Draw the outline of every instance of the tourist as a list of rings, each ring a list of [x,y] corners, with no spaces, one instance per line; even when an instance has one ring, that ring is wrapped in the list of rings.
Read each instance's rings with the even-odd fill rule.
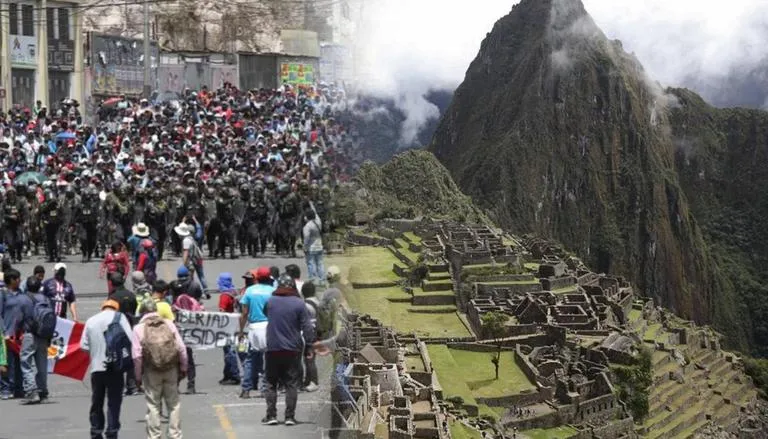
[[[66,272],[67,268],[64,263],[57,263],[54,267],[54,277],[45,281],[43,285],[43,294],[52,300],[54,304],[55,311],[58,317],[65,319],[67,318],[67,309],[69,309],[72,315],[72,320],[77,321],[78,317],[75,292],[71,283],[66,280]]]
[[[91,438],[117,438],[120,427],[120,416],[123,397],[124,379],[123,371],[107,368],[107,344],[105,333],[110,325],[116,318],[116,313],[119,314],[119,303],[113,300],[107,300],[102,304],[101,311],[86,321],[83,337],[81,341],[81,349],[90,354],[91,388],[92,394],[90,412]],[[129,321],[124,315],[120,315],[119,322],[125,334],[130,336],[132,333]],[[107,403],[107,413],[105,422],[104,409],[105,398]]]
[[[232,276],[230,273],[221,273],[217,280],[217,286],[220,294],[219,299],[219,311],[226,313],[235,313],[239,308],[239,302],[238,292],[233,283]],[[241,381],[237,354],[237,350],[233,345],[232,340],[228,340],[227,344],[223,348],[224,364],[223,373],[223,377],[219,382],[220,385],[239,385]]]
[[[279,382],[285,386],[286,405],[284,422],[286,426],[296,425],[295,412],[301,380],[300,358],[304,353],[304,346],[311,346],[315,340],[315,334],[304,301],[300,298],[292,278],[288,274],[280,277],[277,288],[265,307],[265,313],[269,319],[267,327],[267,346],[265,358],[266,366],[266,390],[265,394],[267,405],[266,416],[261,420],[264,425],[275,425],[279,423],[277,419],[277,391]],[[311,349],[306,355],[314,356]]]
[[[147,302],[146,307],[147,313],[142,318],[140,322],[134,329],[132,344],[132,354],[137,382],[143,385],[147,405],[146,426],[148,439],[160,439],[163,434],[161,415],[163,402],[168,409],[168,439],[182,439],[178,382],[187,375],[187,349],[175,325],[157,314],[155,302]]]
[[[141,245],[141,241],[150,237],[150,229],[145,223],[140,222],[132,227],[132,234],[127,241],[127,246],[131,253],[131,260],[135,267],[138,262],[138,259]]]
[[[263,391],[264,373],[264,352],[266,348],[267,325],[268,319],[264,312],[265,307],[275,289],[269,267],[258,267],[256,274],[256,283],[247,289],[240,301],[241,312],[240,325],[240,345],[246,347],[242,353],[243,371],[241,383],[242,389],[240,397],[245,399],[250,398],[250,390],[257,389]]]
[[[323,255],[322,228],[321,221],[313,208],[305,213],[305,224],[303,228],[303,247],[308,270],[308,279],[318,284],[325,284],[324,274],[326,273],[323,262]]]
[[[24,333],[21,343],[20,360],[25,398],[22,404],[29,405],[36,404],[48,400],[48,351],[55,329],[55,317],[54,310],[49,298],[40,293],[41,287],[41,281],[32,275],[26,280],[30,292],[19,296],[20,302],[20,309],[19,316],[20,330]],[[50,328],[40,328],[46,318],[42,313],[49,313]],[[9,280],[17,274],[10,271],[5,273]]]

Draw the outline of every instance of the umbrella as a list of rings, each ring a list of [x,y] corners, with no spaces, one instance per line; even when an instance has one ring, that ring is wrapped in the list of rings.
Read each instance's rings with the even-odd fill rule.
[[[17,177],[14,182],[18,184],[27,185],[33,181],[38,184],[42,184],[44,182],[49,179],[45,175],[39,172],[25,172]]]
[[[73,132],[63,132],[59,133],[54,137],[58,140],[67,140],[74,139],[77,137],[76,136]]]
[[[119,97],[111,97],[113,98],[109,98],[102,102],[102,107],[106,108],[115,106],[119,103],[122,102],[123,99]]]

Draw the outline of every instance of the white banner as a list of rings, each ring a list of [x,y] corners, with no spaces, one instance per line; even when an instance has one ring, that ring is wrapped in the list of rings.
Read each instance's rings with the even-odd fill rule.
[[[36,37],[32,36],[10,35],[11,54],[10,52],[12,66],[25,66],[32,67],[37,66]]]
[[[240,314],[233,313],[203,312],[179,311],[177,318],[180,333],[185,344],[192,349],[210,349],[236,343],[236,337],[240,327]]]

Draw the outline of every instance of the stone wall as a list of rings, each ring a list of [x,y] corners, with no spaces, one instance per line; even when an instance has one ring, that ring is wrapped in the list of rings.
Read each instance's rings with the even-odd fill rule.
[[[613,419],[619,406],[613,393],[590,399],[579,403],[574,422],[579,423],[584,421],[591,422],[604,422]]]
[[[455,305],[456,301],[456,296],[450,291],[446,291],[445,294],[437,295],[439,294],[421,295],[414,295],[411,301],[414,306],[423,306],[446,305]]]
[[[541,279],[541,282],[543,290],[548,291],[557,290],[563,288],[569,287],[577,284],[577,279],[571,275],[566,277],[554,278],[545,278]]]
[[[515,348],[514,359],[516,363],[521,369],[528,379],[533,383],[538,383],[539,379],[539,375],[537,369],[529,361],[527,356],[522,353],[520,349],[519,343]]]
[[[542,291],[542,287],[540,283],[524,284],[515,284],[511,283],[507,284],[503,283],[499,284],[491,284],[475,283],[475,289],[478,296],[483,295],[489,295],[497,288],[502,288],[509,291],[514,294],[524,294],[528,292],[535,292]]]
[[[413,231],[417,226],[419,221],[415,220],[403,219],[383,219],[380,223],[385,227],[391,229],[399,231],[400,233],[409,232]]]

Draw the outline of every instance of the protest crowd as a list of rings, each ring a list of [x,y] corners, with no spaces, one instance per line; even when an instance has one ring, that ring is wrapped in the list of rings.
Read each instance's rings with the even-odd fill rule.
[[[349,140],[345,128],[333,118],[337,106],[343,105],[344,93],[332,86],[304,87],[243,91],[225,83],[219,90],[185,91],[178,101],[166,102],[112,98],[100,105],[98,124],[84,125],[77,102],[65,100],[54,112],[40,106],[0,114],[0,166],[3,188],[0,192],[0,233],[3,245],[0,336],[0,400],[20,399],[22,404],[35,405],[50,399],[46,376],[51,372],[82,380],[89,369],[92,395],[89,417],[92,438],[117,438],[123,395],[143,393],[147,403],[147,438],[162,438],[161,419],[167,418],[169,438],[181,438],[179,384],[186,381],[186,393],[197,393],[193,346],[210,345],[222,349],[225,364],[220,385],[240,386],[241,399],[262,396],[267,400],[266,425],[280,424],[276,407],[278,391],[285,391],[284,425],[294,425],[298,392],[318,390],[315,352],[328,353],[317,341],[333,335],[337,290],[328,287],[338,278],[338,268],[325,269],[323,236],[333,227],[332,191],[353,169],[344,152]],[[104,282],[102,311],[79,324],[75,287],[67,278],[66,256],[79,253],[82,264],[101,259],[91,267]],[[268,252],[295,258],[299,249],[308,268],[304,282],[298,265],[252,268],[236,283],[232,273],[219,273],[212,283],[204,271],[204,259],[258,257]],[[200,321],[201,315],[227,321],[218,325],[233,329],[223,334],[186,330],[185,322]],[[41,264],[27,277],[12,265],[39,254],[54,264],[51,278]],[[171,254],[179,261],[175,279],[163,279],[157,272],[157,263]],[[77,358],[49,363],[76,335],[80,340]],[[213,291],[220,293],[217,310],[203,305]]]

